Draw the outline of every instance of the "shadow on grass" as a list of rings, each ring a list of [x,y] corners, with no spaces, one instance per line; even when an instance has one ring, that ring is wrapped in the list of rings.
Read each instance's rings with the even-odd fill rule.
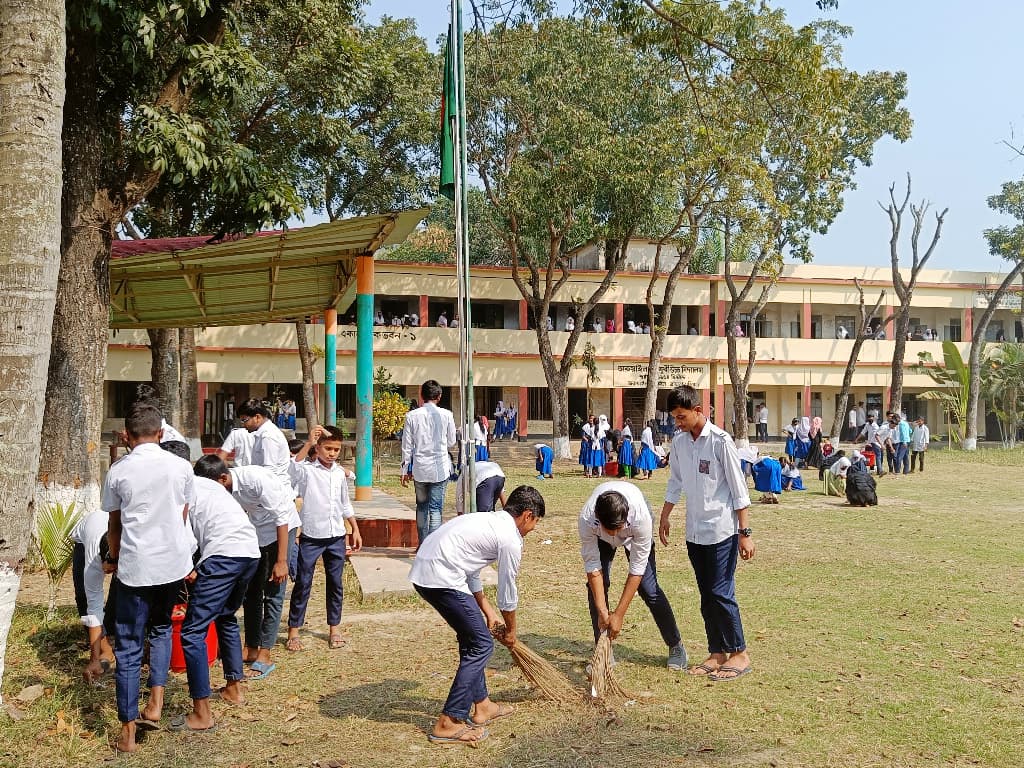
[[[416,681],[393,678],[336,691],[323,697],[319,704],[320,713],[325,717],[340,719],[355,717],[382,723],[408,723],[427,733],[440,712],[443,705],[441,700],[415,695],[411,692],[420,687]]]

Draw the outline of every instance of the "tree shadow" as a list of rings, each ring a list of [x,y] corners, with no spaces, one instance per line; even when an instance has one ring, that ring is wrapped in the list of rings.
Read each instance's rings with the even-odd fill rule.
[[[404,723],[412,725],[428,733],[444,704],[441,700],[413,694],[420,684],[410,680],[390,678],[337,691],[321,698],[319,704],[320,713],[325,717],[340,719],[355,717],[382,723]]]

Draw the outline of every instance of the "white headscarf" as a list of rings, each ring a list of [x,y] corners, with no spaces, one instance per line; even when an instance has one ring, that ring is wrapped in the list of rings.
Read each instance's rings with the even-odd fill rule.
[[[796,430],[796,435],[798,439],[805,441],[810,439],[810,418],[806,416],[803,416]]]
[[[597,429],[597,437],[600,439],[605,437],[607,432],[610,430],[610,424],[605,415],[600,415],[599,417]]]

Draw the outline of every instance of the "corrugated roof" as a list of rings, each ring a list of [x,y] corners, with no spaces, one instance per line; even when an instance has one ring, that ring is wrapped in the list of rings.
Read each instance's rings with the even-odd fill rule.
[[[427,214],[429,208],[411,211],[356,217],[309,227],[269,233],[208,245],[209,238],[196,237],[114,242],[110,270],[111,302],[110,328],[137,328],[233,325],[280,321],[318,313],[332,306],[344,312],[355,298],[355,258],[372,255],[382,246],[401,243]]]

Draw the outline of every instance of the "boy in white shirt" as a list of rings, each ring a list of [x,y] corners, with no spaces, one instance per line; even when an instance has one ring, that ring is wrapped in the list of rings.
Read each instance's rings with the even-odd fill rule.
[[[588,601],[596,643],[602,631],[607,630],[611,640],[620,634],[626,611],[637,592],[650,610],[668,650],[668,668],[678,672],[686,669],[687,657],[672,609],[657,580],[653,535],[653,520],[644,495],[634,484],[623,481],[608,481],[596,487],[580,513],[578,525],[582,557],[588,585]],[[629,561],[629,573],[616,609],[609,611],[608,596],[611,568],[616,549],[622,546]]]
[[[420,393],[422,405],[406,414],[402,438],[402,454],[401,483],[404,488],[412,478],[415,488],[418,541],[421,545],[426,537],[441,525],[446,488],[451,476],[452,466],[448,450],[454,446],[456,441],[456,430],[452,412],[439,406],[442,395],[442,388],[436,380],[430,379],[421,385]]]
[[[225,463],[218,456],[206,455],[196,462],[195,474],[218,482],[228,490],[247,513],[256,530],[261,554],[257,572],[250,582],[244,601],[244,658],[251,666],[247,680],[264,680],[276,667],[271,658],[271,651],[277,639],[287,582],[289,553],[299,524],[294,503],[294,493],[290,484],[285,484],[267,467],[252,465],[228,469]]]
[[[506,500],[503,491],[506,477],[500,465],[492,461],[476,461],[474,467],[475,491],[477,512],[493,512],[499,500],[503,506]]]
[[[923,417],[919,417],[915,423],[911,439],[911,447],[912,451],[911,455],[910,472],[913,473],[919,461],[920,465],[920,472],[924,472],[925,455],[930,441],[930,433],[926,421]]]
[[[86,682],[94,682],[108,670],[114,658],[112,648],[104,631],[104,579],[103,560],[107,552],[106,536],[108,527],[109,516],[104,510],[95,510],[78,521],[70,535],[74,544],[72,569],[76,602],[82,625],[86,628],[90,650],[90,660],[83,673]]]
[[[343,435],[336,426],[319,426],[314,428],[304,446],[294,457],[294,471],[297,479],[296,490],[303,500],[301,513],[302,527],[289,610],[287,650],[302,651],[302,643],[298,636],[299,628],[303,626],[317,560],[322,558],[325,572],[329,647],[334,650],[346,644],[339,631],[343,601],[342,575],[346,557],[346,521],[352,526],[352,551],[361,550],[361,536],[349,498],[346,471],[336,462],[342,448]],[[316,462],[305,461],[315,444]]]
[[[189,509],[194,499],[194,478],[189,463],[159,448],[162,416],[158,408],[144,402],[130,407],[125,422],[130,453],[110,466],[103,488],[102,509],[109,513],[108,534],[109,551],[103,570],[116,573],[115,631],[116,683],[118,717],[123,726],[115,746],[120,752],[136,752],[136,721],[140,715],[138,704],[143,644],[148,635],[150,647],[149,699],[141,718],[151,724],[161,717],[171,650],[171,614],[182,590],[183,580],[192,570],[191,537],[185,528]]]
[[[236,614],[260,562],[260,552],[256,530],[245,511],[220,484],[205,477],[195,477],[196,502],[188,517],[199,548],[200,558],[192,575],[194,579],[186,614],[181,629],[181,646],[185,660],[190,697],[193,701],[193,711],[173,719],[169,729],[181,731],[208,731],[215,727],[209,704],[211,694],[208,655],[206,641],[210,623],[216,623],[219,649],[226,685],[219,692],[223,700],[236,704],[245,703],[241,684],[245,679],[240,638]]]
[[[249,430],[243,427],[232,429],[221,446],[215,454],[226,462],[231,457],[234,466],[244,466],[252,464],[251,455],[254,440]]]
[[[493,651],[493,640],[489,630],[503,622],[505,627],[501,642],[511,649],[516,643],[517,578],[522,555],[523,539],[545,515],[545,500],[535,488],[520,485],[509,496],[503,511],[456,517],[438,529],[421,544],[408,577],[419,595],[434,608],[457,633],[460,664],[442,712],[428,736],[430,742],[473,745],[487,737],[485,725],[495,719],[512,714],[512,706],[495,703],[488,696],[485,675],[486,664]],[[501,617],[493,609],[483,592],[480,571],[492,562],[497,562],[498,574],[497,602]]]

